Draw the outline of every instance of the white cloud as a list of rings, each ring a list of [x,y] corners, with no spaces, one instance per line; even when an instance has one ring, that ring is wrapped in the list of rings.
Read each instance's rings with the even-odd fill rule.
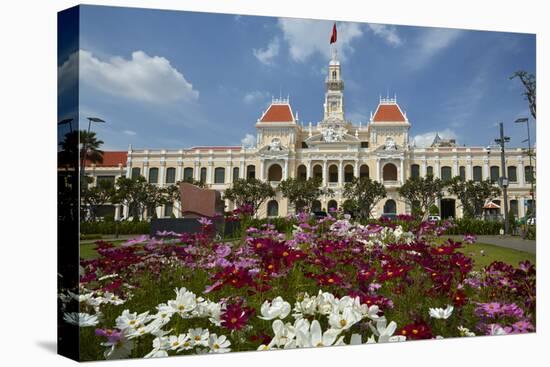
[[[270,94],[268,92],[264,91],[252,91],[247,93],[246,93],[243,98],[243,102],[246,104],[252,104],[261,103],[269,99]]]
[[[244,138],[241,139],[241,145],[245,147],[251,147],[255,146],[256,142],[256,138],[254,135],[250,134],[247,133]]]
[[[130,136],[135,136],[137,133],[135,131],[129,130],[124,130],[123,133]]]
[[[383,39],[389,44],[393,46],[399,46],[403,43],[402,39],[398,35],[396,27],[387,25],[379,24],[368,24],[369,29],[376,35]]]
[[[414,48],[410,57],[406,58],[406,63],[413,69],[420,69],[425,66],[437,55],[445,49],[453,44],[463,33],[463,31],[457,29],[435,28],[429,28],[422,31],[415,41],[413,46]]]
[[[292,59],[297,62],[305,62],[308,58],[316,53],[319,53],[327,58],[331,57],[331,48],[329,44],[333,23],[332,21],[313,20],[303,19],[279,18],[278,24],[283,33],[283,36],[289,47],[289,52]],[[348,23],[337,23],[337,46],[340,59],[345,60],[346,55],[355,51],[351,45],[353,40],[363,35],[363,31],[359,23],[346,22]]]
[[[270,42],[265,49],[253,49],[253,53],[256,58],[261,62],[266,65],[273,65],[273,60],[279,53],[280,47],[280,43],[279,38],[275,37]]]
[[[415,135],[412,139],[411,143],[414,143],[415,146],[421,148],[425,147],[429,147],[432,143],[437,133],[441,138],[446,139],[457,139],[457,134],[452,130],[447,128],[441,131],[432,131],[421,134]]]
[[[150,56],[141,50],[133,52],[130,59],[116,56],[106,60],[100,60],[87,50],[81,50],[73,55],[59,68],[60,80],[60,85],[65,85],[65,79],[70,78],[70,72],[78,64],[81,82],[111,95],[145,102],[160,103],[168,103],[180,101],[191,102],[198,100],[199,94],[178,70],[174,68],[166,58],[158,56]]]

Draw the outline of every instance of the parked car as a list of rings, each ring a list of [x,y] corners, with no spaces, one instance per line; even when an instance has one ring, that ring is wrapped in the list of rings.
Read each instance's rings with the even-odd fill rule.
[[[428,221],[432,222],[436,222],[441,220],[441,217],[437,215],[431,215],[428,217]]]

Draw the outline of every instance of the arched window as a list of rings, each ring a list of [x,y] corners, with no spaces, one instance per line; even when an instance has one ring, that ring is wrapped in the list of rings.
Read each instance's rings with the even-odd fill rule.
[[[498,182],[500,174],[500,170],[498,166],[491,166],[490,169],[490,178],[492,183]]]
[[[330,165],[329,168],[329,177],[328,175],[329,181],[330,183],[334,183],[338,182],[338,167],[335,165]]]
[[[313,169],[313,177],[322,180],[323,176],[322,168],[321,165],[315,165]]]
[[[233,170],[233,174],[232,181],[235,182],[238,178],[239,180],[239,167],[234,167]]]
[[[200,171],[200,182],[204,184],[205,182],[206,184],[207,174],[207,169],[206,167],[202,167]]]
[[[360,166],[359,178],[368,178],[369,176],[369,169],[368,165],[364,165],[366,164]]]
[[[174,184],[176,179],[176,169],[172,167],[168,167],[166,173],[166,183],[169,184]]]
[[[225,181],[225,168],[221,167],[217,167],[215,168],[214,183],[217,184],[223,184]]]
[[[184,181],[188,181],[193,180],[193,168],[189,167],[186,167],[184,170]]]
[[[333,211],[338,209],[338,205],[336,201],[337,200],[330,200],[327,205],[327,207],[329,211]]]
[[[312,212],[316,212],[321,211],[322,207],[321,202],[318,200],[314,200],[312,203],[312,209],[311,207]]]
[[[451,167],[447,166],[443,166],[442,168],[441,166],[441,178],[443,181],[447,181],[451,180],[452,176],[452,172]]]
[[[337,74],[336,70],[333,70],[332,73],[332,78],[333,80],[337,80]]]
[[[433,168],[432,166],[428,166],[426,171],[426,175],[429,176],[433,176]]]
[[[277,217],[278,215],[278,202],[275,200],[270,200],[267,204],[267,215],[270,217]]]
[[[282,180],[282,169],[280,165],[278,164],[273,164],[269,167],[268,172],[268,181],[273,181],[278,182]]]
[[[354,175],[353,170],[353,166],[351,165],[346,165],[344,169],[344,182],[351,182],[353,179]]]
[[[466,170],[464,166],[460,166],[459,169],[459,174],[460,178],[464,181],[466,180]]]
[[[387,163],[383,168],[383,180],[386,181],[397,181],[397,168],[395,165],[391,163]]]
[[[517,168],[514,166],[508,166],[508,180],[511,182],[517,182]]]
[[[383,210],[384,214],[396,214],[396,203],[393,199],[389,199],[385,202]]]
[[[524,171],[525,182],[529,183],[534,182],[534,174],[532,166],[527,166],[529,165],[525,166]]]
[[[413,178],[419,178],[420,176],[420,166],[417,164],[412,164],[411,167],[411,173],[410,177]]]
[[[300,180],[304,180],[304,182],[307,178],[307,169],[305,165],[299,165],[297,169],[297,178]]]
[[[149,177],[148,182],[152,184],[157,184],[158,182],[158,168],[154,167],[149,169]]]
[[[517,218],[519,216],[518,205],[518,200],[517,200],[513,199],[515,200],[510,200],[510,210],[514,216],[515,217]]]
[[[248,164],[247,169],[246,177],[250,179],[251,178],[255,178],[255,165],[249,165]]]
[[[481,182],[482,180],[482,167],[480,166],[474,166],[473,169],[473,180],[477,182]]]

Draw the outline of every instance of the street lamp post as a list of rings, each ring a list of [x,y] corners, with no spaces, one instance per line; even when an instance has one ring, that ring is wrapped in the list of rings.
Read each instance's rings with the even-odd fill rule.
[[[530,172],[530,177],[529,177],[531,188],[530,194],[531,198],[531,211],[532,211],[531,215],[536,218],[535,209],[536,207],[534,195],[534,184],[533,180],[534,176],[534,169],[532,163],[532,157],[530,137],[529,119],[524,117],[525,118],[519,118],[515,120],[515,123],[526,123],[527,129],[527,139],[523,141],[528,143],[528,152]],[[528,225],[528,218],[525,218],[526,221],[525,226],[526,230],[524,234],[525,236],[527,231]]]
[[[495,138],[495,142],[500,145],[501,151],[501,170],[500,185],[503,191],[504,211],[504,224],[505,234],[510,234],[509,222],[508,215],[508,197],[507,193],[508,181],[506,173],[505,147],[505,143],[510,141],[510,137],[504,136],[503,122],[500,123],[500,138],[496,139]]]

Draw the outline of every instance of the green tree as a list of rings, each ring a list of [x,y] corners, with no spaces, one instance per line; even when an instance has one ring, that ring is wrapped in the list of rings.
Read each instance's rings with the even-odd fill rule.
[[[81,161],[86,161],[92,163],[103,163],[103,151],[99,149],[104,143],[102,140],[98,140],[95,132],[90,132],[82,130],[79,133],[80,143],[81,147],[80,156]]]
[[[523,94],[528,102],[530,110],[532,116],[536,121],[536,77],[532,74],[525,71],[519,71],[515,72],[509,79],[519,78],[525,89]]]
[[[85,205],[89,211],[89,216],[91,221],[95,221],[96,219],[97,208],[110,202],[115,195],[115,188],[112,182],[108,181],[104,181],[100,180],[95,187],[88,188],[83,191],[83,196],[82,198]]]
[[[426,219],[430,212],[430,207],[436,204],[437,201],[442,198],[445,185],[439,178],[435,178],[431,175],[427,175],[426,177],[410,177],[398,190],[399,193],[415,210],[418,213],[425,219]]]
[[[289,178],[280,182],[278,189],[298,211],[304,208],[311,208],[313,202],[321,196],[324,195],[332,195],[333,191],[330,189],[325,189],[321,188],[322,180],[319,178],[310,178],[306,180],[295,178]]]
[[[246,179],[238,179],[234,181],[231,187],[225,190],[224,195],[225,198],[234,202],[238,206],[242,206],[246,204],[251,204],[256,214],[258,209],[267,199],[275,196],[275,190],[270,183],[253,178],[248,178]]]
[[[485,202],[490,199],[500,196],[501,189],[488,179],[480,182],[478,182],[471,180],[465,181],[459,177],[455,177],[450,183],[448,190],[450,194],[455,195],[461,203],[463,209],[464,217],[469,218],[473,218],[481,216]]]
[[[148,190],[148,184],[146,180],[143,176],[139,176],[133,178],[119,177],[116,183],[117,189],[112,201],[113,203],[120,204],[130,207],[130,216],[134,216],[134,220],[142,219],[146,206]]]
[[[354,177],[352,181],[347,183],[344,185],[343,196],[346,200],[344,209],[355,213],[361,219],[367,219],[369,218],[374,207],[381,199],[386,197],[386,190],[384,185],[367,177],[360,178]]]

